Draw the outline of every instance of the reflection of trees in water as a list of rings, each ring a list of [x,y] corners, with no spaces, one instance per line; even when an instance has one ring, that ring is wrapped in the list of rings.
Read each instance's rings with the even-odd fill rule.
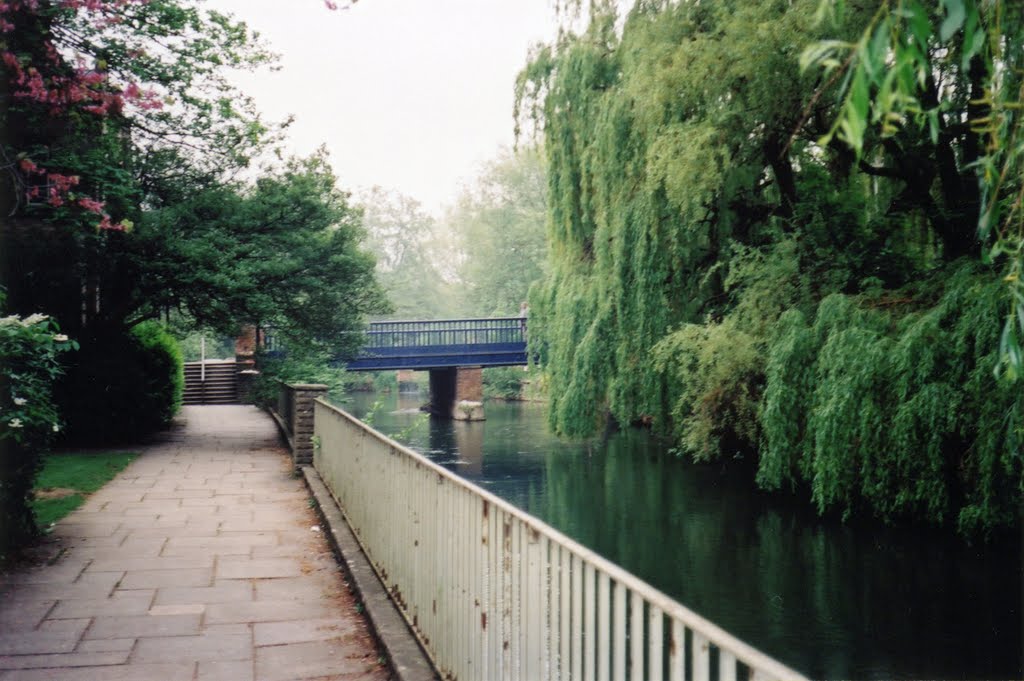
[[[483,470],[483,447],[486,422],[453,422],[451,425],[461,463],[457,472],[466,476],[479,477]]]
[[[396,410],[403,411],[408,411],[419,410],[422,405],[427,401],[428,397],[426,394],[417,392],[400,392],[395,395],[396,403]]]
[[[713,466],[701,466],[650,453],[652,440],[625,431],[611,438],[604,453],[577,457],[550,456],[547,460],[547,493],[537,513],[576,539],[663,590],[732,633],[814,677],[971,676],[1018,676],[1021,662],[1020,553],[1015,541],[1005,548],[972,549],[948,534],[846,526],[816,517],[753,491],[740,476],[720,474]]]

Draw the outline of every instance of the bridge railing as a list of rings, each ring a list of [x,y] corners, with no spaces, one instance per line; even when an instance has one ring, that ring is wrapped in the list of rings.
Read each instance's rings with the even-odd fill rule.
[[[434,320],[426,321],[395,321],[371,322],[366,333],[367,339],[363,352],[375,349],[432,346],[456,346],[486,344],[521,343],[525,341],[526,319],[521,317]]]
[[[317,400],[314,420],[319,443],[313,462],[337,500],[365,552],[444,678],[535,681],[545,679],[657,681],[761,679],[803,679],[801,675],[773,660],[608,561],[531,516],[391,440],[336,407]]]

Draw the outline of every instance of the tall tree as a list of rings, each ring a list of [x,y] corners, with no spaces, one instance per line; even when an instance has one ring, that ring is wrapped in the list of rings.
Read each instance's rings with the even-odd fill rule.
[[[358,347],[358,333],[366,315],[387,309],[382,292],[374,277],[374,257],[362,249],[363,230],[360,211],[350,204],[348,195],[338,190],[325,151],[307,158],[290,160],[279,172],[265,174],[250,187],[218,186],[194,197],[192,201],[145,213],[134,239],[126,239],[122,261],[132,269],[134,286],[123,291],[125,298],[111,308],[119,311],[120,323],[130,325],[172,309],[184,312],[198,325],[230,333],[243,323],[272,326],[293,346],[312,343],[342,357]]]
[[[444,222],[458,240],[460,254],[458,267],[460,308],[466,315],[518,315],[521,303],[525,301],[530,285],[541,278],[546,260],[546,176],[543,156],[541,150],[530,148],[514,153],[507,150],[483,166],[481,173],[460,195],[455,204],[446,214]]]
[[[0,279],[11,288],[9,303],[14,311],[31,311],[41,304],[58,316],[72,334],[99,316],[96,303],[112,290],[130,288],[133,283],[103,270],[140,219],[143,208],[157,208],[184,201],[217,182],[233,176],[273,139],[276,129],[262,124],[249,99],[229,86],[225,72],[232,68],[252,68],[270,63],[273,58],[244,25],[215,12],[202,11],[191,0],[103,0],[87,3],[69,0],[42,3],[17,0],[0,7],[0,46],[6,91],[0,94],[4,181],[1,186],[6,217],[0,228]]]
[[[453,304],[450,286],[442,274],[445,265],[453,255],[439,238],[435,221],[416,200],[397,192],[375,187],[360,198],[364,213],[364,223],[368,236],[367,246],[377,258],[377,270],[378,276],[393,306],[392,317],[400,319],[426,319],[447,317],[458,313]]]

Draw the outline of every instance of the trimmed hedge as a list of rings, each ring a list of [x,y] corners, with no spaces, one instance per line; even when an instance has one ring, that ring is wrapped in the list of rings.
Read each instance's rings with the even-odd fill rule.
[[[62,393],[68,427],[68,438],[73,442],[87,444],[107,444],[138,440],[166,427],[181,406],[184,386],[184,368],[181,350],[176,340],[157,322],[144,322],[125,335],[96,337],[83,341],[81,350],[68,370],[68,380],[64,382]]]

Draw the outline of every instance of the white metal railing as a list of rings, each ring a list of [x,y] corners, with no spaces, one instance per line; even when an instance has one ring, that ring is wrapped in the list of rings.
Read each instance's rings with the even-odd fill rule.
[[[318,399],[314,427],[319,443],[313,461],[381,578],[443,677],[451,679],[497,681],[550,679],[656,681],[711,680],[732,681],[745,672],[748,679],[804,679],[802,675],[773,660],[632,575],[535,518],[382,435],[340,409]]]

